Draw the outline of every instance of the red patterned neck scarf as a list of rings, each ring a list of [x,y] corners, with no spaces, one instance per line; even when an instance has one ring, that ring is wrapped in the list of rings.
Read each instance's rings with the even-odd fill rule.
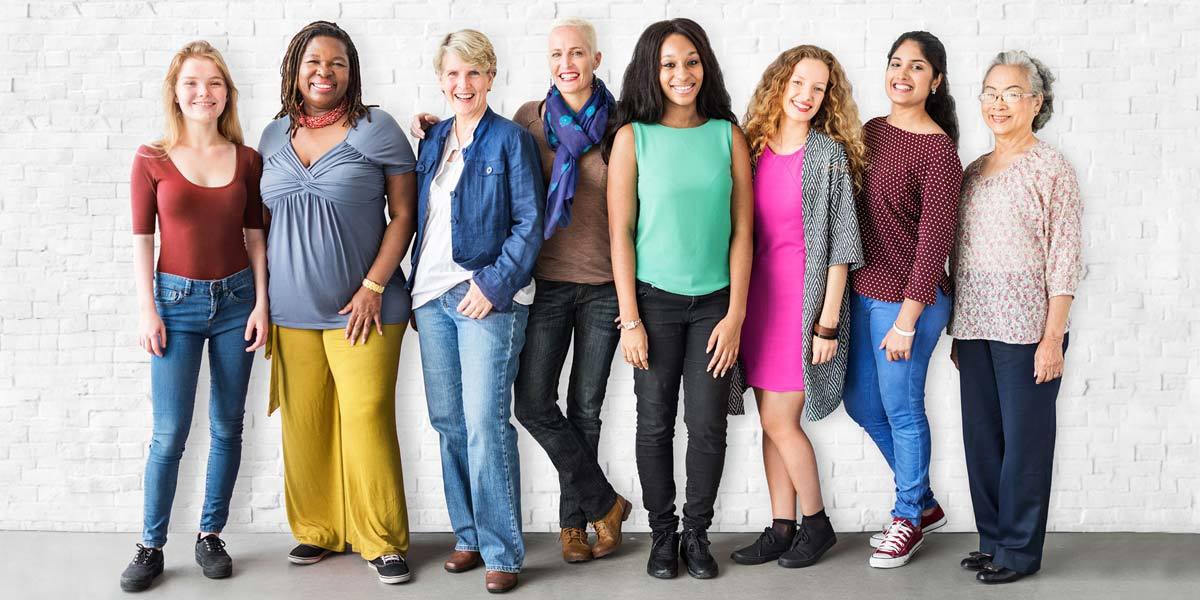
[[[344,117],[348,109],[349,103],[344,102],[337,107],[329,111],[317,116],[310,116],[304,113],[302,106],[297,120],[300,126],[310,129],[316,129],[325,127],[338,122]]]

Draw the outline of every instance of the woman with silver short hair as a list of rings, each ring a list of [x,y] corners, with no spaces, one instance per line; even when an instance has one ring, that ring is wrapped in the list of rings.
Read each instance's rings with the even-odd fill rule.
[[[979,99],[983,119],[994,135],[994,148],[965,169],[958,230],[951,265],[957,299],[948,332],[954,339],[951,356],[960,372],[964,444],[971,493],[980,547],[960,562],[963,567],[977,572],[980,583],[1007,583],[1040,570],[1047,519],[1056,428],[1055,413],[1068,338],[1068,314],[1080,279],[1081,205],[1075,169],[1058,150],[1035,135],[1053,115],[1053,76],[1044,64],[1022,51],[999,52],[987,69]]]

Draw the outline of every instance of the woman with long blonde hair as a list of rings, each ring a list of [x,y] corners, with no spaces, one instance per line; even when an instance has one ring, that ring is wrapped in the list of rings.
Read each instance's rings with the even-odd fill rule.
[[[814,449],[800,424],[802,414],[814,421],[829,415],[840,403],[847,359],[848,271],[862,265],[862,253],[854,207],[854,192],[861,182],[865,153],[857,110],[847,76],[834,56],[824,49],[804,44],[783,52],[764,72],[745,117],[745,131],[755,166],[755,249],[741,349],[746,384],[754,388],[763,429],[763,455],[774,520],[754,543],[734,551],[731,558],[742,564],[760,564],[776,559],[781,566],[793,568],[813,565],[837,540],[824,509]],[[796,525],[797,496],[804,519]]]
[[[245,398],[255,350],[265,344],[268,322],[262,204],[259,193],[262,160],[254,149],[245,146],[237,114],[237,90],[221,54],[207,42],[195,40],[175,54],[163,84],[165,134],[160,140],[140,147],[134,160],[131,179],[135,277],[139,307],[138,343],[150,354],[153,415],[153,435],[146,467],[143,542],[121,578],[122,590],[144,591],[163,570],[163,553],[180,460],[190,428],[203,347],[208,344],[211,389],[209,401],[210,443],[204,504],[195,549],[196,560],[208,578],[223,578],[232,574],[232,562],[219,535],[227,520],[230,500],[239,467]],[[156,225],[161,235],[157,268],[153,263]]]

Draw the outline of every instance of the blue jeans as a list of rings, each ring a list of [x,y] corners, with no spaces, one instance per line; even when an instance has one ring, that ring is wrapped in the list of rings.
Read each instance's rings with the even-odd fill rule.
[[[166,342],[162,357],[151,356],[151,376],[153,415],[153,433],[145,474],[143,544],[161,548],[165,543],[178,475],[179,464],[190,429],[203,348],[208,344],[211,387],[209,405],[210,445],[200,530],[220,532],[226,524],[230,501],[240,462],[244,406],[254,353],[246,352],[245,328],[256,299],[252,271],[246,269],[220,280],[194,280],[164,273],[157,273],[154,293],[156,308],[166,328]]]
[[[528,307],[513,302],[511,311],[493,311],[481,320],[470,319],[456,310],[470,286],[465,282],[414,310],[419,336],[427,403],[431,424],[439,434],[444,491],[456,542],[455,550],[479,551],[489,571],[520,572],[525,555],[522,533],[519,462],[516,431],[510,420],[513,384],[516,374],[528,316]]]
[[[900,313],[901,303],[883,302],[854,292],[851,297],[849,350],[844,402],[847,413],[870,435],[894,473],[896,499],[892,517],[905,518],[919,528],[922,512],[936,504],[929,482],[931,447],[930,430],[924,407],[926,378],[931,356],[949,320],[952,300],[939,289],[935,304],[926,307],[917,321],[910,359],[889,362],[879,346]]]
[[[621,337],[613,319],[620,313],[613,283],[594,285],[538,279],[535,301],[530,308],[525,344],[515,384],[514,412],[518,420],[545,450],[558,472],[560,485],[560,527],[584,529],[587,522],[602,519],[616,501],[616,494],[598,463],[597,452],[601,430],[601,412],[614,353]],[[573,337],[575,346],[568,386],[565,417],[558,405],[559,380]]]

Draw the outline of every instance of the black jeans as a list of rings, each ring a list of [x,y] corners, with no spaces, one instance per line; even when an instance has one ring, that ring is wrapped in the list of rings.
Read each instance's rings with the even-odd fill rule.
[[[1056,399],[1060,388],[1061,378],[1037,385],[1034,379],[1034,360],[1037,344],[1011,344],[986,340],[957,340],[962,408],[963,434],[969,484],[979,538],[979,551],[992,555],[994,564],[1028,575],[1040,569],[1047,521],[1056,433]],[[1064,336],[1063,350],[1068,346]]]
[[[681,380],[684,393],[684,421],[688,437],[685,462],[686,482],[683,526],[690,529],[708,529],[714,513],[714,506],[725,460],[728,398],[731,376],[715,377],[705,370],[712,355],[705,350],[712,330],[727,313],[729,302],[729,288],[701,296],[687,296],[670,293],[638,281],[637,290],[639,312],[648,336],[649,370],[635,370],[634,378],[637,401],[636,456],[644,504],[649,514],[649,523],[653,531],[675,531],[680,520],[676,517],[673,443]]]
[[[515,384],[515,416],[546,451],[558,472],[560,481],[560,527],[584,528],[587,522],[601,519],[616,501],[616,494],[599,465],[596,456],[601,427],[600,415],[612,362],[620,337],[614,321],[619,312],[614,284],[589,285],[538,279],[536,285],[536,297],[530,308],[525,343]],[[565,417],[557,405],[559,380],[573,336],[575,345],[568,387]]]

